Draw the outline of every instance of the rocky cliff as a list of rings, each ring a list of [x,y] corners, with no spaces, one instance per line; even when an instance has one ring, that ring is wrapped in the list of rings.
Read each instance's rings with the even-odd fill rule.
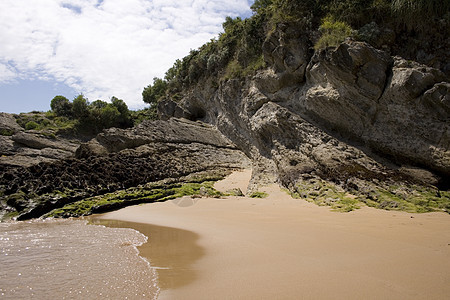
[[[363,42],[348,40],[338,46],[314,52],[310,48],[310,42],[292,27],[280,24],[267,37],[262,47],[266,68],[244,78],[227,79],[208,76],[173,98],[168,97],[158,103],[160,121],[146,122],[132,129],[107,129],[89,142],[81,144],[56,137],[50,138],[19,128],[7,114],[1,114],[2,133],[0,150],[2,174],[0,178],[2,216],[24,219],[46,214],[64,216],[80,215],[179,195],[180,183],[194,184],[223,176],[228,170],[253,166],[253,174],[249,192],[257,191],[261,185],[276,182],[289,190],[292,195],[345,211],[357,208],[363,203],[373,207],[421,212],[438,210],[450,212],[450,132],[450,84],[447,76],[437,69],[390,55]],[[190,187],[191,193],[210,189],[206,186]]]
[[[276,181],[294,193],[331,205],[350,199],[347,194],[357,195],[359,200],[375,207],[423,211],[426,202],[435,201],[432,206],[449,211],[450,207],[448,195],[440,192],[449,188],[450,168],[450,85],[445,74],[433,68],[390,55],[365,43],[348,40],[339,46],[316,52],[309,51],[307,44],[291,27],[278,26],[267,38],[263,46],[264,58],[268,68],[242,80],[234,79],[221,81],[219,85],[212,81],[195,86],[179,101],[165,99],[158,104],[161,119],[182,118],[202,121],[214,125],[253,160],[253,187],[268,181]]]
[[[62,159],[66,159],[72,157],[82,141],[76,138],[58,137],[54,135],[46,135],[34,130],[26,130],[18,125],[13,115],[5,113],[0,113],[0,165],[7,166],[31,166],[41,162],[55,162]]]
[[[229,170],[250,167],[250,160],[219,132],[208,124],[176,119],[168,121],[145,122],[129,130],[112,128],[105,131],[87,143],[80,145],[71,157],[50,162],[42,162],[39,158],[32,161],[32,157],[27,158],[27,165],[21,166],[10,164],[1,164],[0,188],[1,187],[0,218],[7,219],[11,217],[26,219],[39,217],[53,210],[62,208],[80,200],[79,204],[60,211],[60,216],[75,216],[108,210],[128,205],[170,198],[181,193],[182,184],[186,183],[190,184],[188,193],[200,193],[207,187],[194,184],[221,178]],[[13,141],[17,134],[12,135]]]

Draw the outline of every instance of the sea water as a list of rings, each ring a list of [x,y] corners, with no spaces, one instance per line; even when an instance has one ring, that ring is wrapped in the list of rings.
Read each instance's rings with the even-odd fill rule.
[[[148,237],[132,229],[122,228],[111,228],[95,225],[88,225],[86,221],[80,220],[35,220],[27,222],[0,223],[0,299],[49,299],[53,298],[64,299],[98,299],[102,298],[125,299],[156,299],[159,292],[156,272],[144,258],[140,257],[136,247],[146,242]]]

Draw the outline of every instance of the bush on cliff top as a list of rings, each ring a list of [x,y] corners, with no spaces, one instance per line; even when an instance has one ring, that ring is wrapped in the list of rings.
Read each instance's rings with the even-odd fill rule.
[[[111,97],[111,104],[101,100],[97,100],[91,103],[82,95],[78,95],[72,102],[72,117],[78,121],[78,128],[85,132],[95,133],[99,132],[103,129],[112,127],[125,128],[131,127],[133,125],[128,108],[124,101],[115,97]]]
[[[350,26],[344,22],[334,20],[334,18],[330,16],[323,18],[322,25],[318,28],[322,35],[315,45],[315,49],[318,50],[326,48],[332,46],[337,46],[341,43],[348,37],[350,36],[352,31]]]
[[[133,126],[133,120],[126,104],[123,100],[113,97],[111,99],[111,104],[101,100],[97,100],[91,103],[80,93],[71,103],[66,97],[59,95],[54,97],[50,102],[51,111],[47,113],[29,114],[21,114],[16,116],[17,122],[23,127],[28,130],[33,129],[41,131],[49,131],[57,133],[65,133],[74,134],[78,133],[87,134],[95,134],[99,132],[103,129],[112,127],[127,128]]]
[[[176,61],[172,67],[166,73],[164,78],[155,78],[152,83],[144,89],[143,98],[145,102],[156,104],[158,100],[168,97],[176,101],[181,98],[184,91],[206,78],[213,78],[214,82],[251,75],[256,71],[265,67],[264,59],[262,53],[262,46],[268,34],[280,23],[288,23],[310,36],[312,43],[316,43],[316,50],[337,45],[350,35],[351,29],[358,29],[368,24],[374,23],[398,32],[400,38],[399,43],[405,43],[405,36],[412,31],[426,31],[430,28],[439,28],[448,34],[448,26],[442,25],[442,20],[448,25],[450,18],[449,8],[450,0],[286,0],[256,0],[251,7],[253,14],[250,18],[246,19],[227,17],[223,25],[224,30],[217,39],[213,39],[196,50],[191,50],[187,56]],[[412,43],[420,42],[421,38],[414,37]],[[399,45],[396,49],[405,49],[404,45]],[[321,36],[318,40],[317,33]],[[366,37],[366,41],[372,40]]]

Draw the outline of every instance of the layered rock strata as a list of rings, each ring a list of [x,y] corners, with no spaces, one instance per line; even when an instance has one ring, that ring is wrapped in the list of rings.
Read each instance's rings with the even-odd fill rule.
[[[450,132],[450,84],[446,75],[439,70],[389,55],[364,43],[348,40],[337,47],[315,52],[310,50],[310,42],[290,26],[278,26],[267,38],[263,46],[263,55],[268,67],[249,77],[224,80],[212,77],[206,78],[199,84],[185,91],[182,100],[163,99],[157,106],[162,121],[146,122],[129,130],[113,129],[106,130],[91,141],[77,147],[69,142],[56,141],[16,128],[4,114],[1,119],[10,134],[2,137],[2,175],[0,179],[2,211],[23,218],[35,217],[77,200],[168,178],[176,179],[194,173],[217,169],[231,169],[252,166],[254,171],[248,193],[256,191],[263,184],[277,182],[285,187],[294,195],[347,211],[357,208],[361,202],[374,207],[412,211],[450,211]],[[35,159],[20,163],[20,146],[39,151]],[[38,162],[51,156],[51,162]]]
[[[53,163],[39,163],[29,167],[3,166],[0,184],[2,191],[1,201],[3,214],[14,215],[20,219],[38,217],[54,209],[84,198],[104,194],[170,178],[175,179],[194,173],[210,171],[214,173],[218,169],[231,169],[249,167],[249,162],[246,156],[211,126],[185,120],[173,120],[169,121],[145,122],[131,130],[109,129],[88,143],[82,145],[76,152],[76,156]]]
[[[450,210],[449,197],[442,196],[440,192],[449,189],[450,167],[450,85],[446,76],[441,71],[396,57],[391,56],[364,43],[348,40],[336,48],[331,48],[315,53],[309,52],[301,38],[293,35],[287,29],[279,28],[266,41],[263,48],[266,62],[270,67],[242,80],[235,79],[220,82],[217,89],[212,82],[191,89],[182,100],[177,102],[167,99],[159,103],[159,112],[162,119],[182,117],[206,122],[214,125],[252,159],[254,167],[253,187],[257,189],[258,183],[276,181],[298,194],[305,194],[304,185],[321,191],[324,185],[344,195],[348,193],[356,194],[363,201],[376,207],[408,209],[408,205],[420,198],[431,199],[427,194],[436,195],[439,209]],[[432,189],[424,191],[416,186],[425,186]]]
[[[69,158],[73,156],[81,141],[77,139],[70,139],[58,137],[54,135],[48,137],[37,131],[31,130],[26,131],[18,125],[13,115],[5,113],[0,113],[0,165],[9,166],[22,166],[26,167],[34,165],[41,162],[55,162],[59,160]]]

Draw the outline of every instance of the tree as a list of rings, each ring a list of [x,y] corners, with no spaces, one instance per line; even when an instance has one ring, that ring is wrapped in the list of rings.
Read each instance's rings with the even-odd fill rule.
[[[101,100],[97,100],[93,102],[89,105],[91,107],[100,108],[100,109],[105,107],[109,104],[106,102]]]
[[[167,89],[167,82],[164,80],[156,77],[154,78],[153,79],[153,85],[149,85],[145,87],[142,93],[143,99],[144,102],[153,105],[155,105],[160,98],[164,96]]]
[[[256,0],[252,6],[251,4],[251,8],[254,13],[262,13],[268,6],[272,4],[273,1],[271,0]]]
[[[243,23],[242,19],[239,17],[233,18],[229,16],[227,16],[225,20],[225,22],[223,22],[222,26],[226,34],[227,33],[233,33],[237,31],[240,31],[241,28]]]
[[[57,116],[61,116],[70,117],[72,116],[72,103],[65,97],[60,95],[56,95],[51,101],[50,105],[51,109]]]
[[[117,108],[113,105],[111,104],[107,104],[106,106],[100,109],[100,123],[101,129],[113,127],[118,125],[120,118],[120,113]]]
[[[124,101],[114,96],[111,99],[111,104],[115,107],[116,107],[120,114],[125,117],[129,115],[129,111],[128,107]]]
[[[130,112],[127,105],[124,101],[113,96],[111,99],[111,104],[117,109],[120,114],[120,116],[118,122],[120,127],[130,127],[133,125],[133,121],[131,119]]]
[[[74,98],[72,105],[73,116],[78,119],[84,119],[89,117],[89,103],[87,99],[85,98],[83,94],[80,94],[80,95]]]

